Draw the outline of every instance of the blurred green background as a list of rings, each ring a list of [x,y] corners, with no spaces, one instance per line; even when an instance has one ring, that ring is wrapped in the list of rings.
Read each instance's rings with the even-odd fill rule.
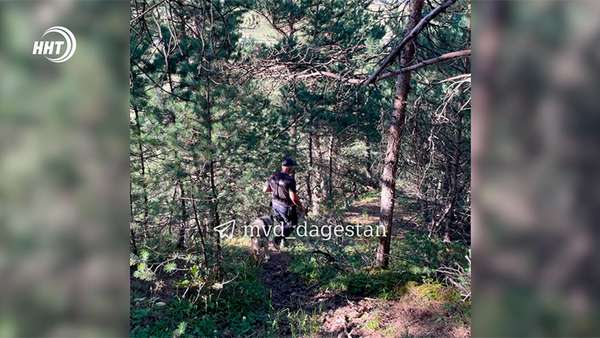
[[[128,42],[129,4],[125,1],[1,1],[0,6],[0,337],[71,337],[126,336],[128,327],[128,139],[127,110],[128,88]],[[46,29],[55,25],[65,26],[75,34],[78,43],[75,54],[67,63],[55,64],[32,54],[33,41],[38,40]]]
[[[472,137],[473,176],[472,230],[473,240],[473,337],[551,337],[600,336],[600,254],[597,248],[600,234],[597,224],[600,197],[599,174],[600,115],[599,111],[600,67],[600,1],[479,1],[473,1],[474,14],[474,71]]]

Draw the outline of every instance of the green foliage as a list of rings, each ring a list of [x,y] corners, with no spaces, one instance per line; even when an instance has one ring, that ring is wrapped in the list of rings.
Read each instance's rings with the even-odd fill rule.
[[[177,327],[174,331],[173,333],[173,337],[181,337],[185,332],[187,327],[187,323],[184,321],[183,321],[179,323]]]
[[[165,264],[163,268],[164,271],[168,273],[173,272],[177,267],[176,263],[174,262],[170,262],[166,264]]]
[[[413,277],[405,273],[401,273],[392,271],[372,271],[370,272],[360,272],[347,275],[344,279],[345,280],[347,292],[352,295],[370,296],[374,296],[385,299],[395,298],[403,294],[403,285]]]
[[[179,300],[175,300],[160,308],[152,307],[132,307],[130,337],[137,337],[193,336],[216,337],[217,329],[214,319],[207,316],[199,315],[198,306],[190,303],[184,300]]]
[[[427,281],[420,285],[413,282],[407,284],[407,287],[411,289],[416,292],[419,296],[427,300],[438,301],[446,301],[457,300],[454,292],[449,292],[442,284],[431,281]]]
[[[149,282],[155,280],[155,275],[154,271],[150,268],[149,264],[150,254],[148,250],[143,250],[139,257],[132,255],[130,259],[130,266],[136,266],[136,270],[133,274],[134,277]]]
[[[470,248],[459,242],[454,242],[448,243],[436,237],[430,237],[426,234],[418,231],[414,232],[406,232],[406,234],[402,241],[395,242],[392,251],[393,258],[391,269],[398,271],[406,271],[423,278],[429,278],[434,277],[438,274],[438,269],[444,265],[458,263],[465,264],[465,255]]]
[[[310,285],[318,285],[321,290],[326,290],[358,296],[368,296],[389,299],[399,297],[403,292],[403,286],[406,282],[415,278],[412,274],[389,270],[374,270],[364,264],[361,258],[364,253],[368,251],[368,247],[362,247],[357,243],[352,244],[360,250],[348,250],[348,252],[332,251],[332,254],[346,266],[347,263],[351,269],[343,269],[336,265],[319,259],[320,256],[315,255],[307,248],[301,245],[294,249],[294,258],[289,269],[293,272],[298,274]]]
[[[152,281],[155,279],[155,275],[153,271],[149,269],[146,263],[140,263],[137,265],[137,269],[134,273],[133,276],[136,278],[146,281]]]
[[[301,309],[287,314],[287,319],[289,323],[292,337],[298,337],[315,336],[319,332],[321,325],[317,314],[311,314]]]
[[[300,275],[311,285],[318,283],[325,285],[329,282],[333,280],[338,276],[338,272],[334,267],[329,264],[323,264],[314,256],[309,255],[305,252],[297,255],[291,264],[289,270]]]
[[[216,337],[226,334],[238,336],[244,336],[257,329],[264,329],[269,310],[266,291],[259,278],[260,269],[251,261],[249,256],[232,247],[225,251],[228,264],[225,268],[230,272],[233,279],[219,288],[205,288],[196,302],[194,297],[184,298],[176,297],[171,300],[156,302],[149,298],[137,298],[132,300],[131,331],[131,337],[160,337],[165,336],[198,337]],[[193,265],[185,276],[175,284],[182,288],[191,286],[202,278],[197,265]],[[135,295],[147,291],[134,289]]]
[[[359,197],[378,200],[384,131],[390,123],[389,112],[395,86],[390,79],[373,86],[355,85],[321,74],[328,72],[349,78],[367,75],[405,28],[406,17],[396,4],[361,0],[341,1],[194,0],[185,2],[164,2],[133,24],[130,47],[130,119],[131,141],[130,146],[132,233],[137,252],[131,256],[133,293],[131,335],[135,337],[190,337],[247,336],[254,331],[277,337],[281,328],[291,328],[293,336],[313,336],[319,328],[315,313],[281,311],[275,314],[269,303],[269,295],[259,277],[260,269],[248,258],[247,243],[222,243],[209,230],[220,223],[234,219],[242,225],[269,213],[268,198],[262,191],[266,178],[278,168],[283,155],[293,155],[300,164],[296,176],[300,196],[305,202],[310,198],[320,209],[317,218],[341,219],[346,208]],[[419,232],[408,232],[403,240],[394,241],[390,271],[371,270],[375,241],[347,241],[315,245],[335,257],[335,263],[312,251],[312,246],[301,245],[294,249],[290,270],[318,289],[389,299],[403,295],[407,281],[439,280],[438,268],[462,263],[468,238],[470,178],[469,173],[470,118],[468,86],[441,81],[470,71],[466,63],[456,60],[450,66],[439,64],[420,70],[413,80],[404,129],[399,170],[407,188],[423,201],[398,198],[399,208],[407,208],[411,202],[420,213],[416,218],[423,224],[434,224],[430,238]],[[438,17],[440,24],[425,30],[417,40],[417,61],[470,46],[470,4],[461,0],[455,9]],[[457,240],[449,244],[438,239],[443,229],[450,229]],[[446,218],[435,223],[450,200],[456,207]],[[132,11],[141,15],[142,6],[132,2]],[[256,30],[245,27],[259,17]]]
[[[385,299],[397,298],[405,293],[407,283],[424,282],[426,286],[424,290],[431,286],[431,295],[435,294],[435,289],[446,277],[438,271],[444,265],[459,263],[462,264],[466,261],[464,255],[470,249],[459,243],[446,243],[439,239],[431,238],[419,231],[406,231],[402,241],[394,242],[392,250],[393,257],[392,264],[389,270],[379,270],[365,266],[363,258],[372,251],[373,246],[366,242],[352,242],[346,244],[345,250],[339,250],[334,244],[321,248],[332,253],[338,261],[338,265],[321,259],[319,255],[311,254],[311,249],[301,244],[294,249],[294,259],[291,264],[290,271],[297,273],[305,279],[309,285],[319,285],[319,289],[340,292],[346,292],[352,295],[377,297]],[[347,267],[341,270],[340,265]],[[433,284],[428,284],[433,281],[439,281]]]
[[[375,316],[375,317],[367,321],[364,325],[364,327],[370,330],[375,331],[379,330],[381,325],[381,323],[379,317]]]

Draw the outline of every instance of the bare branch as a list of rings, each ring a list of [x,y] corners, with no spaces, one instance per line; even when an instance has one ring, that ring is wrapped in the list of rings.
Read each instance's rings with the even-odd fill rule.
[[[430,65],[449,60],[462,57],[467,57],[471,55],[471,51],[469,48],[468,50],[464,50],[447,53],[441,55],[430,59],[424,60],[420,62],[400,69],[396,71],[384,73],[372,82],[377,82],[397,75],[403,72],[413,71],[424,67]],[[317,71],[311,73],[298,75],[293,77],[295,79],[302,79],[320,76],[331,78],[352,84],[359,84],[364,82],[367,80],[360,78],[346,78],[338,74],[327,71]]]
[[[162,0],[151,6],[151,7],[141,14],[134,18],[130,21],[130,25],[132,25],[141,18],[145,16],[146,14],[150,12],[163,3],[167,1],[166,0]]]
[[[469,48],[468,50],[464,50],[447,53],[441,55],[437,57],[425,60],[413,65],[405,67],[397,71],[388,72],[383,74],[372,82],[376,82],[390,77],[395,76],[403,72],[412,71],[423,67],[429,65],[445,61],[456,58],[470,56],[472,51]]]
[[[370,76],[369,76],[365,82],[366,84],[370,84],[374,82],[378,77],[396,57],[401,51],[405,45],[416,37],[422,30],[429,21],[442,12],[451,5],[457,1],[455,0],[447,0],[424,17],[420,21],[392,51],[381,63],[381,66]]]

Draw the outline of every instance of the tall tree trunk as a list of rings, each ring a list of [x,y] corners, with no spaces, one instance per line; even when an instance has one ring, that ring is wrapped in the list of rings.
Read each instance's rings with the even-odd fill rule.
[[[220,216],[218,210],[218,196],[215,181],[215,175],[214,160],[210,159],[210,185],[211,189],[212,221],[212,227],[213,229],[220,224]],[[219,280],[222,276],[222,270],[223,260],[221,244],[219,235],[215,235],[215,243],[217,263],[216,267],[217,277]]]
[[[312,131],[309,131],[308,136],[308,168],[306,176],[306,182],[307,196],[308,202],[307,204],[308,208],[312,209],[313,205],[312,196],[312,192],[311,179],[313,168],[313,152]]]
[[[130,232],[130,240],[132,248],[132,252],[136,255],[138,255],[138,248],[136,238],[136,234],[133,228],[134,221],[133,217],[134,213],[133,204],[132,187],[132,183],[130,179]]]
[[[199,234],[200,242],[201,246],[199,251],[201,251],[203,255],[204,259],[205,267],[208,268],[209,264],[208,254],[206,244],[206,239],[205,241],[207,230],[205,222],[201,224],[199,220],[198,215],[195,199],[192,199],[192,206],[194,214],[194,220]]]
[[[312,200],[313,204],[314,214],[319,216],[322,212],[322,211],[325,194],[327,190],[325,173],[323,172],[324,166],[323,164],[324,160],[324,156],[321,145],[321,139],[317,132],[313,136],[313,148],[315,151],[314,164],[316,169],[314,172],[315,183],[312,190],[313,194]]]
[[[174,187],[173,190],[173,194],[171,200],[172,201],[168,204],[169,208],[168,227],[168,231],[169,235],[172,235],[172,230],[173,220],[176,209],[175,204],[176,206],[177,188],[178,187]]]
[[[147,226],[149,214],[148,200],[148,196],[145,176],[146,172],[145,167],[145,158],[143,148],[143,143],[141,139],[142,132],[141,131],[141,127],[138,109],[134,105],[133,107],[135,118],[135,129],[136,135],[138,139],[138,148],[140,165],[141,183],[142,188],[143,208],[142,230],[144,238],[146,237],[147,233]]]
[[[333,202],[333,163],[334,151],[335,139],[333,135],[331,135],[330,138],[328,157],[328,178],[327,182],[328,184],[327,199],[330,206],[332,206]]]
[[[205,121],[207,129],[207,139],[209,151],[209,173],[211,197],[211,229],[213,229],[219,225],[220,225],[220,217],[218,209],[218,195],[215,178],[215,172],[214,147],[212,138],[213,132],[213,123],[211,109],[212,108],[210,80],[210,75],[207,71],[206,82],[206,94]],[[216,273],[219,280],[222,276],[223,258],[219,234],[215,235],[216,265]],[[210,62],[207,70],[210,71]]]
[[[296,139],[297,139],[297,129],[295,125],[292,125],[289,129],[289,137],[292,142],[292,149],[293,147],[292,153],[295,157],[296,154],[298,154],[298,143]]]
[[[179,236],[177,244],[177,249],[185,249],[185,234],[187,226],[188,217],[187,210],[187,206],[185,200],[185,191],[183,181],[179,180],[180,199],[181,211],[181,221],[179,231]]]
[[[365,137],[366,155],[366,168],[365,168],[369,181],[376,181],[376,173],[374,173],[373,168],[373,164],[374,160],[373,159],[372,146],[369,141],[369,137]]]
[[[460,165],[461,153],[461,145],[462,133],[463,129],[462,114],[459,114],[458,121],[458,126],[455,132],[455,145],[453,157],[452,172],[450,196],[451,196],[451,206],[450,211],[447,222],[445,223],[444,234],[444,239],[450,241],[450,228],[454,223],[456,218],[456,214],[455,209],[456,208],[459,196],[462,192],[462,190],[459,186],[458,179],[459,172],[461,171]]]
[[[213,136],[212,95],[211,89],[212,63],[213,56],[210,51],[215,51],[214,37],[212,30],[207,32],[208,36],[204,37],[203,34],[205,25],[213,27],[214,23],[213,8],[212,4],[208,10],[203,6],[207,5],[202,1],[203,13],[208,13],[208,22],[205,24],[200,21],[200,17],[195,17],[195,21],[198,29],[196,33],[199,38],[207,41],[207,48],[202,48],[202,58],[204,62],[203,67],[199,67],[199,77],[202,77],[202,72],[204,72],[205,98],[205,105],[203,115],[204,122],[207,130],[206,138],[208,153],[208,169],[210,192],[210,204],[209,202],[210,214],[209,221],[211,233],[214,234],[216,263],[213,268],[217,279],[222,278],[223,272],[222,268],[223,264],[223,259],[220,238],[217,232],[212,230],[220,224],[220,220],[218,200],[218,194],[216,182],[215,155],[216,157],[215,146],[212,137]]]
[[[395,196],[395,183],[397,171],[397,166],[402,134],[402,129],[404,124],[408,93],[410,89],[410,80],[411,76],[410,72],[401,72],[397,77],[395,95],[394,99],[392,117],[388,132],[386,152],[381,182],[380,222],[379,227],[385,231],[383,235],[379,238],[379,244],[376,256],[376,266],[386,269],[389,265],[389,258],[391,242]],[[412,0],[410,7],[411,12],[408,25],[404,33],[407,34],[415,27],[421,18],[424,0]],[[415,52],[414,43],[408,43],[401,54],[399,68],[407,64],[413,59]]]

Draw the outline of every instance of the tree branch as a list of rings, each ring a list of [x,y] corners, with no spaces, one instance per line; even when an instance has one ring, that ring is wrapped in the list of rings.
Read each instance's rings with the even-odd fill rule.
[[[141,18],[145,16],[146,14],[150,12],[163,3],[167,1],[168,0],[162,0],[153,5],[145,11],[134,18],[130,21],[130,25],[132,25]]]
[[[401,68],[400,70],[389,72],[383,74],[372,82],[376,82],[390,77],[395,76],[403,72],[411,71],[433,64],[456,58],[463,57],[467,57],[471,55],[471,51],[470,49],[464,50],[452,52],[440,55],[440,56],[422,61],[413,65]]]
[[[422,30],[426,24],[452,4],[456,2],[456,0],[447,0],[438,7],[433,10],[420,20],[419,22],[390,53],[381,63],[381,66],[370,76],[366,79],[365,84],[370,84],[374,82],[378,77],[396,57],[402,50],[405,45],[416,37]]]
[[[462,57],[467,57],[471,55],[471,50],[467,49],[443,54],[434,58],[428,59],[412,65],[404,67],[399,70],[385,73],[372,81],[371,83],[377,82],[397,75],[403,72],[413,71],[424,67],[430,65],[449,60]],[[344,78],[343,76],[327,71],[317,71],[311,73],[299,75],[294,77],[296,79],[302,79],[319,76],[327,77],[352,84],[361,84],[367,80],[360,78]]]

